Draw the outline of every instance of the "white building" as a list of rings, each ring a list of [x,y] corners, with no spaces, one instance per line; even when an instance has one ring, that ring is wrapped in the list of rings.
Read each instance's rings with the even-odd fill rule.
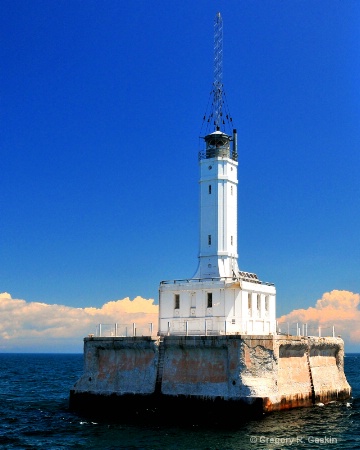
[[[237,192],[238,188],[237,169],[237,142],[235,129],[232,137],[222,132],[218,126],[216,131],[205,136],[205,150],[200,156],[200,238],[199,265],[194,277],[183,280],[162,281],[159,288],[159,335],[180,335],[241,334],[264,335],[276,332],[276,292],[274,284],[261,282],[255,274],[240,271],[238,265],[237,240]]]

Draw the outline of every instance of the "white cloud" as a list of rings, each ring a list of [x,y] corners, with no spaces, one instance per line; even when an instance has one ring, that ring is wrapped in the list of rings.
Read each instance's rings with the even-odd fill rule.
[[[360,294],[355,293],[343,290],[332,290],[334,291],[324,293],[321,299],[317,300],[315,307],[310,307],[306,309],[300,309],[294,310],[288,314],[277,319],[283,331],[286,331],[287,323],[293,324],[296,323],[303,324],[308,323],[308,329],[314,331],[310,334],[315,334],[319,326],[324,330],[323,332],[329,334],[334,326],[336,335],[341,335],[345,343],[356,344],[360,344],[360,313],[359,309],[360,299]]]
[[[113,328],[115,323],[131,326],[134,322],[140,333],[149,331],[149,323],[153,323],[155,332],[157,331],[158,305],[154,305],[154,300],[137,297],[132,300],[128,298],[106,303],[100,308],[77,308],[61,305],[36,302],[27,302],[21,299],[13,299],[9,293],[0,293],[0,351],[81,351],[83,337],[95,332],[97,324],[110,324]],[[109,327],[103,326],[103,331],[106,332]]]

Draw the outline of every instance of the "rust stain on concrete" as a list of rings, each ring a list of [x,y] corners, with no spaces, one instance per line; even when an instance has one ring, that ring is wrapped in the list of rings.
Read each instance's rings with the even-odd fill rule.
[[[117,373],[130,372],[135,370],[141,372],[146,371],[154,359],[154,353],[149,351],[124,349],[115,351],[111,349],[106,350],[100,350],[98,356],[98,380],[108,379],[106,380],[111,383],[116,377]]]
[[[226,350],[205,350],[199,351],[195,349],[191,350],[187,349],[183,349],[179,351],[173,351],[171,357],[166,364],[166,369],[172,368],[169,370],[164,370],[164,380],[170,380],[174,383],[200,383],[198,382],[220,383],[227,382],[228,378],[226,369],[227,365],[227,354]]]

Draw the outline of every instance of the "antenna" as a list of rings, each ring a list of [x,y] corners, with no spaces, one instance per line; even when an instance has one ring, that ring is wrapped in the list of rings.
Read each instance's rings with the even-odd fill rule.
[[[223,87],[222,79],[223,75],[223,23],[222,18],[220,12],[218,12],[215,17],[214,24],[214,72],[213,95],[214,123],[216,130],[220,130],[222,122]]]
[[[214,22],[214,79],[212,88],[206,113],[204,115],[201,129],[201,133],[205,123],[206,133],[210,133],[214,131],[220,131],[231,134],[233,126],[231,117],[228,109],[225,92],[223,86],[223,21],[220,12],[218,12],[215,17]],[[225,130],[226,127],[229,130]]]

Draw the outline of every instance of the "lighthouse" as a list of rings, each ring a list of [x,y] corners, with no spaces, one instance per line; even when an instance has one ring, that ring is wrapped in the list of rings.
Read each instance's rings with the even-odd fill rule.
[[[140,335],[134,323],[132,335],[120,333],[116,324],[113,332],[106,336],[91,334],[84,338],[84,373],[70,391],[70,409],[83,412],[87,415],[100,413],[102,420],[104,411],[111,411],[111,419],[154,419],[161,424],[165,419],[174,420],[177,426],[187,420],[209,424],[216,420],[236,424],[244,417],[305,406],[343,401],[351,398],[351,390],[344,373],[344,343],[340,337],[301,336],[297,327],[297,336],[277,334],[275,312],[276,291],[274,284],[261,281],[256,274],[244,271],[239,265],[237,230],[237,196],[239,188],[237,169],[239,163],[237,133],[228,114],[222,82],[222,19],[219,13],[215,17],[215,66],[211,108],[204,118],[207,129],[202,135],[199,155],[200,183],[198,267],[190,278],[161,281],[159,288],[159,336],[152,336],[152,326],[148,334]],[[247,220],[240,211],[241,220]]]
[[[217,12],[214,22],[214,80],[211,95],[211,110],[203,117],[207,127],[205,134],[202,138],[203,146],[199,152],[200,184],[200,213],[198,266],[194,275],[187,279],[178,279],[162,281],[159,288],[159,335],[209,335],[234,334],[267,335],[276,333],[276,290],[273,283],[263,282],[254,274],[239,269],[238,256],[238,220],[238,154],[237,131],[232,126],[232,119],[227,111],[222,79],[223,37],[223,23],[221,15]]]
[[[236,277],[239,270],[237,262],[237,190],[238,186],[237,171],[236,129],[233,133],[233,139],[224,132],[217,130],[204,137],[205,145],[205,151],[199,153],[200,177],[200,239],[199,264],[195,278],[229,278]],[[231,150],[231,140],[234,145]]]

